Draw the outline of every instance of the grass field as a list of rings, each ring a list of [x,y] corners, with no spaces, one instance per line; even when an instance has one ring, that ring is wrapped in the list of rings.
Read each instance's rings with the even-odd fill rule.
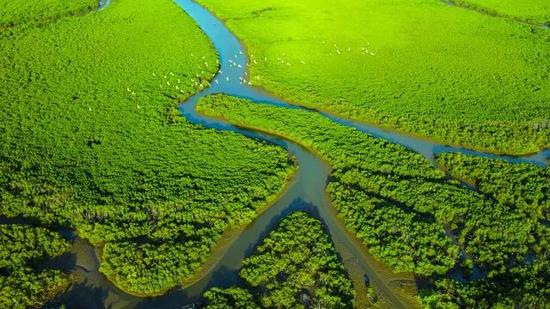
[[[364,134],[356,130],[333,122],[314,112],[263,105],[231,97],[218,95],[208,97],[199,102],[198,111],[209,116],[224,119],[244,127],[258,129],[285,137],[309,148],[331,164],[333,168],[327,190],[334,206],[349,228],[367,245],[370,253],[397,271],[413,271],[417,277],[429,279],[434,284],[421,293],[424,303],[435,308],[448,306],[477,307],[545,304],[549,298],[550,284],[545,279],[550,273],[550,263],[546,257],[550,248],[548,238],[550,229],[546,224],[548,217],[548,169],[529,165],[512,165],[506,162],[455,155],[442,155],[438,160],[455,179],[449,179],[444,171],[434,168],[424,157],[405,148]],[[476,190],[470,189],[460,181],[475,179]]]
[[[0,0],[0,6],[2,9],[0,12],[0,29],[26,25],[44,25],[63,17],[87,13],[98,8],[98,0],[36,0],[20,1]]]
[[[505,17],[524,22],[536,24],[545,24],[550,25],[550,2],[542,0],[526,0],[522,1],[504,0],[450,0],[449,2],[457,5],[476,10],[482,13],[498,17]]]
[[[7,20],[20,20],[22,12],[40,18],[39,23],[23,27],[9,27],[0,31],[0,194],[0,215],[27,218],[44,226],[64,226],[72,228],[95,245],[103,247],[101,270],[123,290],[136,294],[154,294],[163,292],[194,272],[206,258],[213,243],[228,226],[247,222],[255,216],[255,211],[281,190],[293,168],[285,149],[254,141],[235,134],[203,129],[185,122],[175,108],[179,101],[205,87],[216,70],[216,55],[208,40],[190,18],[171,0],[114,0],[107,9],[87,14],[69,14],[75,7],[88,6],[87,2],[45,1],[43,5],[55,4],[50,11],[37,14],[40,2],[12,2],[1,10]],[[66,14],[63,18],[51,20],[52,14]]]
[[[328,1],[246,1],[199,0],[225,21],[246,46],[251,60],[250,70],[253,83],[295,103],[324,110],[343,116],[435,139],[446,143],[461,144],[478,149],[516,154],[534,152],[550,144],[550,107],[547,103],[550,99],[550,31],[448,5],[438,0],[359,1],[345,0],[336,3]],[[545,7],[546,0],[515,2],[514,7],[527,6],[524,2],[533,3],[532,7]]]

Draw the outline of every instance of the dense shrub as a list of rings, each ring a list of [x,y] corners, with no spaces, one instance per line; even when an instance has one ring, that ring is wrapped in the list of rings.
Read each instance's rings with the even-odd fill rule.
[[[297,212],[283,219],[277,228],[269,234],[257,248],[255,253],[244,260],[239,274],[246,281],[246,288],[212,289],[204,294],[207,304],[207,308],[339,308],[352,308],[354,296],[352,284],[339,259],[330,239],[319,221],[302,212]]]
[[[0,224],[0,308],[16,308],[39,307],[46,301],[60,292],[69,284],[68,276],[57,270],[46,269],[38,271],[36,266],[41,260],[58,256],[68,249],[69,243],[62,238],[60,234],[44,228],[25,225],[11,224]]]
[[[333,169],[327,190],[334,206],[347,225],[367,246],[372,254],[398,271],[413,271],[417,276],[431,278],[437,285],[425,294],[427,302],[443,301],[461,305],[475,304],[480,305],[545,303],[549,300],[548,269],[549,229],[539,211],[546,208],[548,178],[546,169],[534,166],[516,166],[496,160],[475,165],[474,173],[466,172],[473,164],[456,166],[460,160],[443,157],[452,175],[481,178],[480,191],[470,189],[458,180],[448,180],[444,172],[433,167],[427,159],[403,147],[371,137],[356,130],[333,122],[314,112],[295,109],[287,109],[220,95],[206,97],[198,105],[199,112],[213,117],[222,118],[241,126],[277,134],[308,147],[330,163]],[[524,201],[507,192],[525,192],[530,191],[536,198],[525,195]],[[519,175],[525,172],[535,177],[530,181]],[[494,168],[485,170],[485,166]]]
[[[127,291],[138,294],[156,294],[178,283],[182,276],[192,274],[207,255],[214,242],[229,226],[250,222],[259,207],[263,206],[280,191],[293,169],[286,150],[230,133],[204,129],[186,122],[175,109],[178,102],[204,88],[218,68],[215,51],[193,20],[170,0],[114,0],[106,9],[84,15],[70,13],[72,5],[63,9],[67,16],[52,22],[10,28],[0,33],[0,211],[3,216],[28,218],[46,225],[60,225],[72,228],[95,245],[105,247],[101,270]],[[3,7],[2,14],[15,18],[29,6],[39,6],[37,1],[11,1],[9,6]],[[30,10],[25,14],[45,19],[49,18]],[[170,249],[158,243],[177,244]],[[168,260],[165,254],[170,254],[175,263]],[[45,1],[42,5],[47,6],[54,1]]]
[[[99,3],[97,0],[30,0],[22,1],[0,0],[0,6],[3,10],[0,10],[0,32],[18,26],[43,26],[62,17],[87,13],[97,8]]]

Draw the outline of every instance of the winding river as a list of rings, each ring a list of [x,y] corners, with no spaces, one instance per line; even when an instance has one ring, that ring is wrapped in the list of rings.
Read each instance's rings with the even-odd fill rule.
[[[414,301],[395,286],[410,283],[409,287],[414,288],[414,277],[410,274],[394,274],[386,267],[371,257],[362,243],[346,229],[331,206],[324,190],[332,167],[300,146],[280,138],[236,127],[222,121],[208,118],[196,113],[195,107],[200,98],[217,92],[249,99],[255,102],[296,109],[301,107],[289,104],[242,82],[247,76],[247,57],[241,44],[222,22],[204,8],[191,0],[175,0],[198,24],[213,43],[218,52],[220,63],[220,71],[210,87],[191,97],[179,107],[183,115],[188,121],[205,127],[231,131],[256,139],[280,145],[295,157],[299,167],[298,171],[282,196],[261,214],[246,228],[228,232],[211,255],[203,273],[189,285],[169,291],[166,295],[150,298],[140,298],[126,294],[113,285],[98,271],[99,263],[96,250],[84,240],[77,238],[71,252],[58,260],[57,265],[73,265],[69,268],[80,280],[58,299],[70,307],[101,308],[125,308],[129,307],[146,308],[191,308],[193,304],[199,302],[203,292],[212,286],[225,287],[241,282],[238,275],[242,260],[253,252],[254,248],[278,223],[283,217],[296,210],[305,210],[322,221],[346,267],[359,293],[365,289],[364,276],[368,277],[387,305],[396,308],[414,307]],[[367,134],[402,145],[423,155],[433,162],[435,155],[446,152],[457,152],[491,158],[498,158],[513,162],[523,162],[546,166],[550,151],[546,150],[531,156],[519,157],[501,156],[440,144],[341,118],[321,112],[325,116],[338,123],[355,128]]]

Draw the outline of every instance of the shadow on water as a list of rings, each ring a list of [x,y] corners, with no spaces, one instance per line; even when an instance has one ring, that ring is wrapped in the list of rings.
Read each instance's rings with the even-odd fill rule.
[[[106,302],[109,292],[107,288],[101,288],[85,282],[77,283],[70,286],[68,290],[60,297],[45,305],[44,308],[59,308],[61,304],[68,305],[69,308],[94,309],[112,308],[112,306],[106,304]]]
[[[66,273],[72,272],[78,267],[76,261],[76,257],[74,253],[68,252],[56,257],[39,263],[36,268],[39,271],[47,269],[57,269],[62,271]]]

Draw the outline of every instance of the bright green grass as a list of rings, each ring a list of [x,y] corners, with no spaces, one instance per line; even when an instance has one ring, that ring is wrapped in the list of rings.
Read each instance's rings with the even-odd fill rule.
[[[448,5],[438,0],[396,0],[334,1],[318,0],[295,1],[199,0],[226,21],[228,25],[245,44],[251,59],[251,81],[292,102],[329,111],[336,114],[436,139],[445,143],[462,144],[476,148],[500,152],[519,153],[534,152],[550,144],[550,31],[527,26]]]
[[[283,219],[277,228],[271,232],[256,249],[255,253],[244,260],[239,275],[247,284],[242,288],[233,287],[226,289],[213,288],[205,293],[208,309],[237,308],[353,308],[354,293],[352,283],[320,221],[303,212],[296,212]]]
[[[0,0],[0,29],[4,28],[17,26],[22,24],[35,23],[45,23],[56,19],[65,16],[73,15],[88,12],[98,7],[99,2],[96,0],[28,0],[22,1],[4,0]]]
[[[512,0],[450,0],[450,2],[467,8],[471,8],[490,15],[507,17],[521,21],[539,24],[550,24],[550,2],[546,0],[524,0],[520,1]]]
[[[155,294],[177,285],[181,279],[194,273],[207,256],[211,247],[222,232],[232,225],[248,222],[282,187],[292,169],[285,149],[251,140],[233,133],[224,133],[203,129],[185,122],[174,108],[179,101],[204,87],[217,69],[215,51],[194,22],[169,0],[114,0],[107,9],[82,16],[67,17],[40,27],[16,27],[0,34],[0,200],[0,215],[31,218],[44,224],[63,225],[76,229],[81,236],[104,248],[101,270],[122,289],[137,294]]]
[[[549,249],[550,229],[545,224],[548,205],[547,197],[539,196],[548,189],[543,183],[547,170],[536,166],[516,167],[506,163],[485,162],[472,176],[479,177],[483,184],[478,192],[466,187],[458,181],[448,179],[444,172],[433,167],[424,157],[401,146],[371,137],[352,128],[337,124],[314,112],[256,104],[240,99],[218,95],[202,99],[198,106],[199,112],[214,117],[225,119],[234,124],[260,130],[288,138],[309,148],[331,164],[333,168],[327,189],[333,205],[348,227],[367,245],[370,253],[397,271],[413,271],[416,276],[429,279],[435,283],[435,288],[422,291],[423,302],[439,308],[455,307],[482,308],[501,305],[506,307],[545,304],[550,300],[550,284],[546,279],[550,273]],[[459,160],[448,160],[452,176],[459,176],[470,164],[454,167]],[[525,195],[523,200],[514,196],[531,190],[534,195]],[[456,280],[457,274],[462,275],[467,281]],[[524,172],[537,177],[522,177]]]

